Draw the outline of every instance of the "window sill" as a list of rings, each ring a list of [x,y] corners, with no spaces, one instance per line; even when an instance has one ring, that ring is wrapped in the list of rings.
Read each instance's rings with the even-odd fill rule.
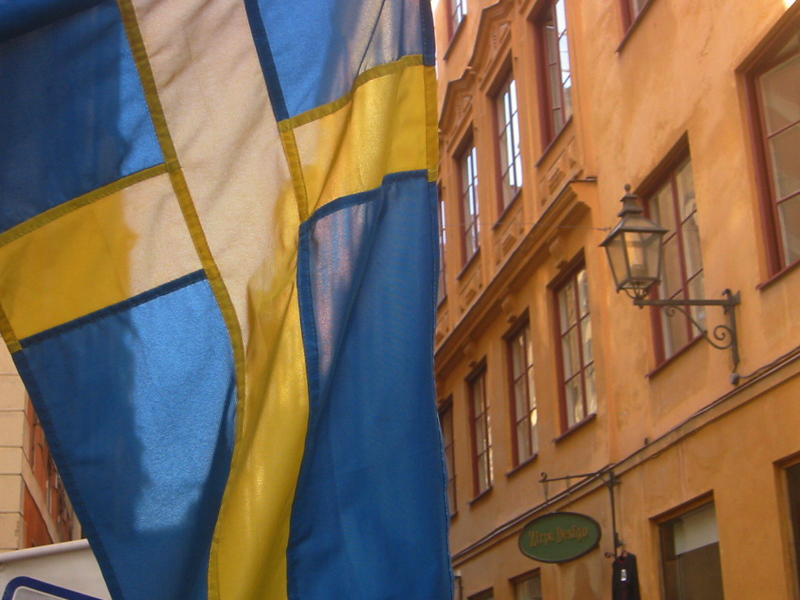
[[[518,188],[516,193],[509,203],[504,207],[496,222],[494,224],[492,228],[496,230],[504,224],[504,220],[507,215],[510,211],[517,203],[518,198],[521,196],[522,188]]]
[[[468,500],[468,504],[471,508],[475,504],[487,498],[491,493],[494,487],[490,486],[488,488],[479,494],[469,501]]]
[[[538,453],[532,454],[532,456],[516,466],[506,473],[506,477],[511,478],[531,464],[535,463],[538,458]]]
[[[646,374],[646,378],[651,379],[656,376],[674,362],[686,353],[700,341],[703,337],[702,335],[698,335],[690,341],[668,358],[655,367],[653,370]]]
[[[786,276],[790,273],[797,269],[800,264],[800,260],[798,260],[786,267],[785,267],[771,276],[770,278],[756,286],[757,291],[762,291],[772,286],[776,282]]]
[[[571,115],[564,125],[548,144],[543,151],[541,156],[535,164],[535,168],[539,168],[546,159],[551,151],[558,143],[561,138],[565,135],[565,131],[570,127],[573,121],[573,116]]]
[[[462,269],[457,276],[456,280],[461,281],[466,273],[475,262],[477,262],[478,258],[480,254],[480,246],[465,264]]]
[[[617,55],[621,52],[628,41],[643,19],[644,15],[647,13],[649,8],[654,4],[655,0],[649,0],[629,26],[622,40],[616,50]]]
[[[576,431],[582,428],[586,425],[594,421],[597,417],[597,413],[593,413],[581,421],[575,424],[565,431],[560,435],[553,440],[557,444],[569,436]]]

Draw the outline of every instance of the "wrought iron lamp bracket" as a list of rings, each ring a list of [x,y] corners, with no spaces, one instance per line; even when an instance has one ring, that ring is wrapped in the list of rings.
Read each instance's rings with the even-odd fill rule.
[[[678,300],[662,300],[634,299],[634,305],[641,307],[648,306],[661,307],[669,317],[674,315],[676,309],[684,314],[700,332],[702,337],[714,348],[722,350],[731,349],[733,365],[734,374],[740,361],[737,328],[735,316],[735,307],[741,303],[740,292],[732,293],[730,289],[724,289],[723,294],[726,298],[719,300],[706,299]],[[705,328],[692,316],[690,308],[696,306],[704,307],[715,306],[721,306],[728,319],[728,325],[718,325],[710,332]]]

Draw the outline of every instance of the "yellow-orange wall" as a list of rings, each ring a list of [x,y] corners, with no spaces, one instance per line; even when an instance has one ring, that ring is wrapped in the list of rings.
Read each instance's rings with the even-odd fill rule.
[[[800,364],[792,359],[766,375],[730,384],[731,353],[714,349],[701,340],[656,371],[649,311],[636,309],[627,296],[616,294],[601,242],[615,223],[625,182],[638,188],[684,136],[688,139],[695,182],[707,298],[720,298],[724,288],[740,291],[742,303],[736,310],[742,361],[737,372],[747,375],[800,345],[800,269],[770,280],[762,231],[743,66],[775,28],[800,13],[788,0],[654,0],[631,30],[625,30],[618,0],[566,0],[573,80],[574,118],[548,149],[542,147],[532,18],[541,1],[468,2],[469,13],[454,38],[449,40],[445,0],[436,9],[442,162],[441,186],[447,209],[446,298],[440,305],[437,329],[437,388],[440,399],[453,398],[458,511],[452,520],[452,548],[466,597],[493,586],[496,599],[512,598],[510,579],[540,566],[546,600],[610,598],[611,565],[603,553],[612,550],[607,488],[592,483],[553,507],[592,514],[604,528],[600,549],[575,562],[559,566],[538,564],[519,553],[516,536],[544,501],[541,472],[554,477],[613,467],[621,481],[616,491],[618,529],[627,548],[639,557],[643,597],[662,598],[657,518],[704,495],[713,494],[717,514],[726,600],[798,598],[782,468],[800,452]],[[548,287],[581,251],[588,270],[599,405],[596,418],[563,437],[559,413],[552,291]],[[538,459],[512,473],[505,334],[526,309],[530,317],[540,423]],[[498,223],[492,95],[493,85],[511,64],[518,84],[525,180],[521,195]],[[493,434],[494,484],[491,493],[473,502],[466,378],[481,359],[486,359],[489,408]],[[463,271],[459,244],[458,171],[454,160],[462,140],[472,134],[478,151],[481,203],[481,252]],[[726,322],[721,308],[707,309],[709,327]],[[555,483],[548,488],[551,497],[566,487]]]

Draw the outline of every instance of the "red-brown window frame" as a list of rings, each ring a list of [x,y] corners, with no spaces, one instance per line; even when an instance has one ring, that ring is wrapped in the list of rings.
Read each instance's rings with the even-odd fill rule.
[[[591,363],[584,364],[583,332],[580,326],[581,318],[580,314],[577,276],[583,270],[587,270],[587,279],[588,273],[583,252],[582,252],[572,260],[559,277],[551,283],[554,318],[553,328],[555,336],[559,395],[559,410],[561,421],[561,430],[563,435],[595,417],[596,412],[589,413],[587,400],[585,372],[591,366],[595,365],[594,354]],[[579,338],[578,342],[580,366],[579,372],[571,378],[580,376],[581,380],[582,401],[584,405],[584,416],[582,420],[570,425],[567,410],[566,374],[564,368],[564,357],[562,343],[562,339],[569,331],[561,333],[559,293],[571,279],[575,282],[575,297],[578,304],[577,321]],[[588,313],[590,321],[592,312],[590,309]],[[592,331],[592,342],[594,343],[594,331]]]
[[[535,400],[535,390],[530,390],[530,379],[529,372],[534,369],[533,356],[527,357],[530,334],[530,323],[527,311],[513,327],[505,337],[506,345],[508,385],[509,395],[509,411],[511,430],[512,456],[513,466],[517,467],[524,463],[535,459],[538,454],[538,442],[535,448],[533,443],[535,433],[531,421],[531,414],[539,409],[535,401],[531,407],[531,391]],[[518,380],[514,378],[514,346],[515,342],[521,334],[527,334],[523,345],[525,357],[523,372]],[[515,385],[519,379],[524,379],[525,387],[527,413],[522,419],[516,413],[516,400]],[[528,446],[532,453],[522,459],[519,454],[518,426],[523,419],[529,423],[526,429],[528,437]]]
[[[447,0],[446,6],[448,18],[448,28],[449,38],[452,39],[464,21],[468,13],[467,4],[468,6],[468,0]],[[457,9],[460,9],[461,18],[456,22]]]
[[[451,517],[457,513],[457,501],[455,457],[454,416],[452,395],[441,404],[438,410],[442,432],[443,446],[447,470],[447,482],[448,500],[451,505]],[[449,437],[450,443],[448,444],[448,437],[445,431],[445,426],[443,416],[449,414]],[[448,447],[451,453],[448,456]]]
[[[549,70],[552,65],[556,65],[560,75],[561,71],[561,61],[560,54],[557,50],[557,61],[552,64],[549,54],[545,29],[545,21],[551,16],[558,29],[558,22],[555,7],[558,0],[546,0],[534,19],[535,42],[539,104],[540,127],[542,148],[546,149],[566,127],[572,118],[572,114],[563,118],[563,122],[560,128],[556,129],[552,96],[552,84]],[[565,111],[566,104],[563,84],[560,84],[559,94],[560,98],[560,110]],[[569,34],[567,30],[568,22],[565,26],[565,33],[569,48]],[[572,80],[572,58],[570,52],[570,77]],[[564,5],[566,14],[566,0]]]
[[[461,218],[460,232],[462,256],[462,265],[466,266],[480,251],[480,215],[481,211],[479,190],[480,180],[478,172],[477,149],[473,139],[470,135],[462,143],[454,156],[457,174],[459,214]],[[464,168],[468,163],[467,156],[474,155],[474,175],[468,183],[468,188],[464,190]],[[474,220],[470,221],[466,204],[469,200],[469,190],[470,186],[474,190],[475,202],[475,211]],[[475,249],[472,254],[468,254],[467,247],[467,240],[469,231],[474,228],[475,232]]]
[[[490,424],[488,418],[489,403],[486,391],[486,382],[487,366],[485,358],[474,370],[467,379],[467,393],[471,440],[473,479],[473,494],[476,498],[488,492],[493,486],[492,451]],[[482,412],[478,415],[475,411],[474,387],[479,381],[482,387]],[[485,450],[480,454],[478,450],[478,431],[477,426],[479,419],[483,421],[483,433],[485,437]],[[487,475],[486,487],[482,489],[479,471],[479,464],[483,459],[485,463],[485,471]]]
[[[513,70],[509,64],[502,72],[502,77],[498,78],[498,84],[494,86],[491,94],[493,107],[493,121],[495,137],[495,150],[497,189],[497,202],[498,214],[502,215],[506,209],[514,203],[522,188],[524,174],[522,172],[522,147],[521,140],[517,140],[521,152],[515,156],[507,157],[509,163],[504,173],[502,166],[502,158],[505,151],[502,145],[502,136],[506,130],[510,130],[513,141],[514,120],[516,116],[517,129],[521,138],[522,129],[519,119],[519,103],[518,88]],[[503,97],[513,81],[514,85],[517,110],[511,116],[511,121],[507,123],[501,122],[500,114],[503,110]],[[504,183],[506,174],[516,168],[519,162],[519,180],[507,202],[504,193],[505,188]]]
[[[764,110],[757,79],[763,74],[786,61],[788,57],[778,60],[777,53],[796,35],[800,16],[800,4],[787,9],[786,17],[759,50],[749,59],[743,68],[750,124],[751,145],[754,153],[755,173],[761,217],[761,226],[765,249],[768,277],[773,278],[793,268],[800,263],[800,259],[787,264],[781,247],[782,242],[776,196],[769,163],[769,154]]]
[[[673,298],[678,297],[682,291],[686,299],[693,299],[690,294],[684,243],[684,225],[691,216],[681,220],[679,201],[677,197],[677,171],[689,161],[691,169],[691,155],[688,143],[688,139],[685,135],[662,162],[653,174],[648,177],[648,182],[640,193],[645,216],[652,218],[651,202],[657,192],[669,183],[672,194],[673,219],[676,224],[675,232],[669,237],[665,236],[663,243],[675,236],[678,248],[681,278],[681,288],[673,293]],[[674,318],[684,318],[687,330],[687,341],[683,346],[674,349],[670,356],[666,356],[665,340],[663,332],[664,320],[663,309],[659,307],[651,307],[650,314],[656,364],[657,368],[665,363],[691,345],[702,335],[687,316],[676,314]],[[659,287],[655,285],[650,295],[654,300],[659,298]],[[703,275],[705,271],[703,266],[692,278]],[[697,208],[691,215],[696,215]]]

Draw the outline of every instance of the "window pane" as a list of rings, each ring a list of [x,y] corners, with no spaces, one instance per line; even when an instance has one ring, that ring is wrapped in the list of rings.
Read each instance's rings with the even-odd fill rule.
[[[662,525],[663,564],[665,584],[666,600],[723,600],[722,581],[718,536],[714,505],[709,504]]]
[[[512,357],[512,375],[514,380],[519,379],[523,373],[525,368],[524,361],[525,350],[524,337],[521,333],[511,340]]]
[[[515,600],[542,600],[541,581],[539,574],[537,573],[536,575],[515,584]]]
[[[776,135],[769,140],[773,172],[773,179],[778,199],[784,198],[789,195],[800,190],[800,153],[798,149],[800,145],[800,125],[797,125]]]
[[[790,524],[793,535],[794,549],[794,564],[796,576],[800,577],[800,464],[796,464],[786,469],[788,496],[791,524]]]
[[[485,491],[490,486],[487,465],[484,454],[484,456],[479,457],[478,466],[478,493]]]
[[[581,367],[593,361],[592,332],[592,326],[590,317],[588,315],[582,319],[580,331],[583,347],[583,363]]]
[[[514,384],[515,406],[515,420],[525,419],[529,411],[528,402],[525,387],[525,379],[521,378]]]
[[[686,220],[682,226],[682,232],[684,247],[684,253],[686,261],[686,268],[687,278],[691,278],[703,268],[700,243],[699,228],[695,214]]]
[[[586,388],[586,398],[587,414],[595,414],[597,411],[597,399],[595,381],[595,370],[593,364],[586,368],[584,375]]]
[[[589,307],[588,303],[589,299],[588,292],[588,280],[585,269],[583,269],[577,274],[578,294],[580,310],[580,315],[583,316],[587,315],[589,311]]]
[[[655,215],[657,221],[660,225],[668,230],[668,235],[675,230],[676,225],[675,221],[674,204],[671,185],[667,184],[657,192],[652,203],[652,207],[656,209],[657,213]]]
[[[779,218],[783,243],[783,247],[786,264],[791,264],[800,258],[800,195],[781,203],[778,207]]]
[[[800,56],[796,56],[768,72],[761,77],[761,87],[767,127],[767,133],[771,134],[800,120]]]
[[[646,4],[648,0],[631,0],[632,7],[633,11],[633,15],[634,17],[639,14],[643,8]]]
[[[677,193],[681,218],[683,220],[696,211],[696,200],[691,161],[688,161],[677,170],[676,178],[677,186]]]
[[[704,276],[701,271],[695,278],[689,281],[688,288],[688,294],[689,298],[700,299],[705,297],[704,282]],[[695,320],[702,325],[705,325],[706,315],[706,307],[697,306],[691,308],[692,315]],[[694,335],[701,335],[700,331],[694,328]]]
[[[582,394],[580,377],[576,376],[566,384],[566,403],[568,426],[572,426],[584,419],[584,410],[582,398]]]
[[[665,357],[668,358],[687,344],[689,340],[688,335],[688,327],[686,317],[677,310],[671,315],[665,310],[661,310],[665,348]],[[684,294],[680,293],[677,297],[682,298]]]
[[[562,340],[562,349],[564,360],[564,373],[565,379],[568,379],[578,372],[580,367],[578,331],[576,327],[568,333]]]
[[[659,287],[659,292],[662,298],[669,298],[681,289],[683,284],[683,278],[680,261],[680,255],[677,237],[674,237],[663,244],[663,260],[662,283]]]
[[[518,462],[523,462],[533,455],[530,442],[530,429],[527,419],[517,424],[516,428],[517,442],[517,448]]]

